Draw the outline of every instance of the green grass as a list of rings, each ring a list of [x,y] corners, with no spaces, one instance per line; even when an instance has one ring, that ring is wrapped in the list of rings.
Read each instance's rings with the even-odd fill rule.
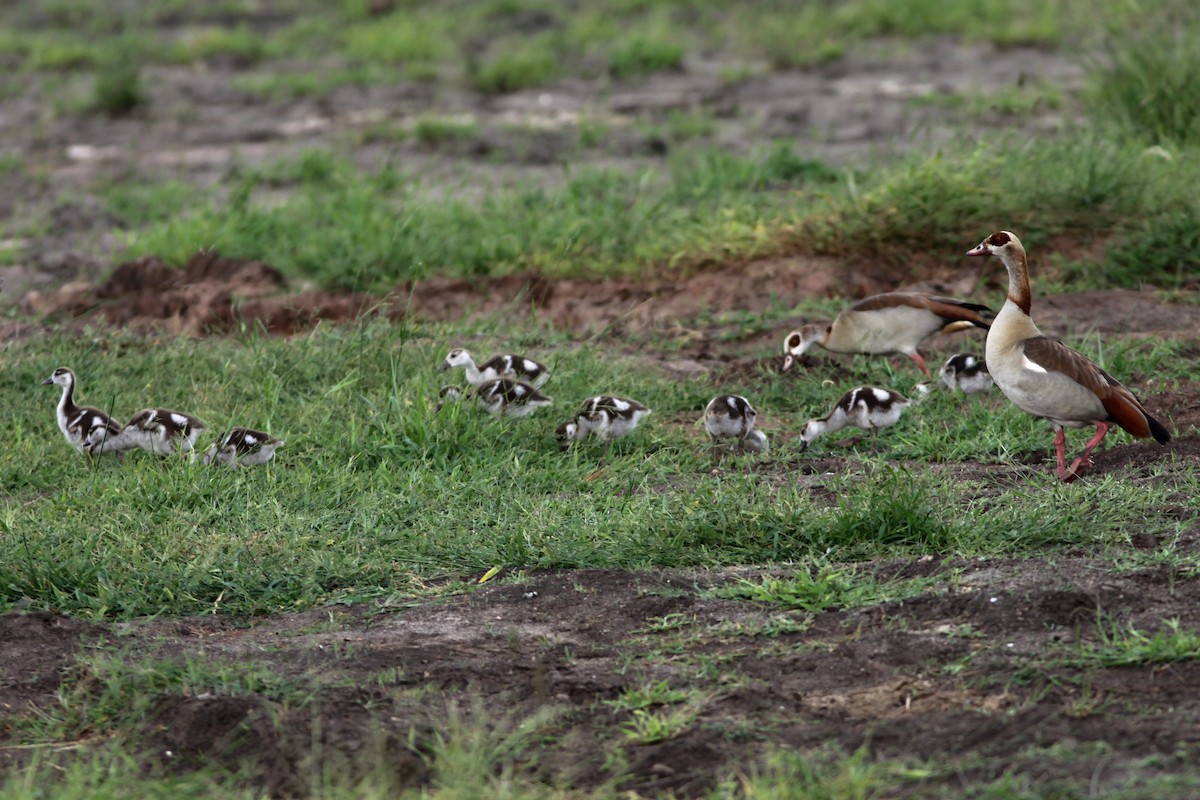
[[[1080,645],[1079,654],[1066,660],[1070,663],[1082,667],[1103,668],[1167,664],[1200,659],[1200,632],[1184,629],[1178,619],[1164,620],[1163,627],[1151,634],[1137,629],[1132,626],[1122,626],[1114,622],[1107,626],[1101,620],[1098,640],[1086,640]]]
[[[1146,144],[1196,144],[1200,139],[1200,127],[1195,123],[1200,114],[1200,88],[1194,78],[1200,68],[1200,53],[1194,45],[1194,32],[1200,24],[1200,17],[1194,4],[1172,0],[1160,3],[1130,4],[1106,20],[1110,31],[1103,41],[1102,58],[1096,59],[1090,74],[1091,84],[1088,99],[1098,116],[1114,120],[1136,139]]]
[[[926,470],[921,460],[872,465],[896,454],[858,452],[867,463],[823,481],[841,499],[832,507],[798,484],[769,477],[799,457],[786,437],[777,438],[763,473],[735,470],[710,476],[707,446],[693,423],[717,388],[706,380],[674,381],[635,359],[612,361],[606,348],[528,333],[515,340],[470,342],[479,352],[512,346],[551,363],[555,407],[520,421],[492,420],[467,405],[431,410],[443,377],[433,369],[451,346],[470,341],[469,331],[369,323],[288,340],[266,339],[251,330],[232,339],[153,344],[120,334],[98,338],[58,335],[9,346],[0,387],[7,441],[0,473],[0,603],[32,602],[78,615],[110,618],[203,613],[256,614],[350,600],[419,594],[427,579],[481,574],[491,567],[640,567],[802,563],[817,557],[831,563],[904,555],[994,555],[1079,546],[1120,551],[1133,529],[1169,537],[1188,523],[1163,512],[1174,492],[1196,493],[1196,478],[1169,472],[1153,485],[1135,487],[1110,474],[1077,486],[1058,486],[1048,463],[1028,469],[1028,484],[976,496],[971,486]],[[53,424],[56,391],[37,382],[64,363],[79,373],[78,399],[125,417],[151,402],[194,412],[218,429],[237,424],[265,429],[288,440],[271,467],[235,472],[134,453],[123,466],[105,457],[90,463],[67,446]],[[924,405],[902,422],[926,454],[959,449],[957,457],[1009,463],[1030,448],[1048,453],[1050,434],[1028,415],[974,411],[964,417],[958,401]],[[619,391],[656,409],[649,423],[613,447],[612,464],[598,472],[595,447],[559,452],[552,428],[598,385]],[[766,372],[745,390],[774,423],[794,433],[828,391],[817,383]]]
[[[129,255],[156,254],[181,265],[199,248],[214,247],[229,255],[263,259],[286,272],[331,286],[386,291],[401,281],[438,274],[477,275],[533,270],[552,275],[640,273],[650,264],[684,266],[719,259],[799,252],[891,262],[957,262],[965,250],[999,227],[1017,231],[1031,255],[1036,277],[1069,280],[1074,288],[1151,283],[1170,289],[1191,278],[1200,228],[1191,188],[1200,176],[1200,158],[1187,151],[1167,160],[1110,140],[1085,134],[1081,139],[1009,140],[912,158],[873,172],[840,172],[779,145],[740,157],[705,147],[674,150],[662,169],[635,173],[586,167],[566,171],[561,185],[482,186],[469,200],[452,194],[433,199],[421,181],[390,166],[366,174],[328,151],[313,151],[293,160],[240,171],[231,196],[197,197],[186,207],[166,203],[157,219],[138,214],[124,226]],[[1102,234],[1109,243],[1099,263],[1063,261],[1043,248],[1054,236]],[[474,128],[433,117],[417,121],[416,136],[434,144],[472,135]],[[113,204],[127,204],[131,195],[154,195],[154,187],[112,188]],[[265,190],[280,185],[282,174],[292,190],[285,197]]]
[[[836,608],[849,608],[905,599],[922,593],[938,579],[920,579],[898,582],[879,583],[869,576],[860,579],[853,572],[826,566],[815,569],[801,567],[787,577],[762,576],[757,582],[742,579],[731,585],[712,590],[714,596],[730,599],[742,599],[776,604],[788,609],[815,612]]]
[[[510,45],[501,46],[498,51],[490,54],[481,61],[471,61],[468,65],[469,80],[472,87],[485,95],[504,94],[535,88],[550,83],[558,74],[558,57],[554,42],[551,38],[542,36]]]
[[[87,737],[100,737],[132,727],[146,717],[155,701],[165,693],[194,696],[205,694],[262,696],[285,707],[303,706],[310,700],[309,691],[289,684],[264,665],[251,663],[217,665],[193,659],[179,661],[139,659],[136,655],[112,650],[103,650],[79,658],[67,672],[56,694],[57,702],[19,721],[20,735],[24,740],[68,742]]]

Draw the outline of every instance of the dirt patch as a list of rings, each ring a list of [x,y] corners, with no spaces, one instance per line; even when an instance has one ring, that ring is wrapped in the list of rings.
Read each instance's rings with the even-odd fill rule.
[[[1104,786],[1115,785],[1146,756],[1200,746],[1199,663],[1104,669],[1076,664],[1077,643],[1095,636],[1097,615],[1151,628],[1172,617],[1189,629],[1200,623],[1200,613],[1189,600],[1200,588],[1200,578],[1163,568],[1117,573],[1089,558],[1067,559],[952,563],[885,562],[864,567],[882,577],[957,570],[956,580],[908,601],[810,615],[713,597],[708,588],[760,573],[751,570],[637,573],[607,570],[551,571],[466,594],[403,607],[360,605],[251,620],[243,627],[210,618],[123,624],[119,643],[130,658],[263,667],[298,692],[286,698],[260,693],[163,694],[134,733],[150,771],[179,774],[213,763],[242,770],[246,783],[274,796],[304,795],[314,765],[365,772],[385,764],[398,787],[429,786],[428,754],[436,748],[435,733],[466,723],[503,735],[535,716],[542,720],[537,775],[585,789],[613,779],[625,790],[699,798],[723,777],[758,762],[765,741],[804,750],[835,740],[849,750],[865,746],[874,757],[934,763],[969,754],[973,770],[1022,773],[1037,783],[1048,773],[1087,783],[1097,768],[1094,758],[1061,751],[1030,762],[1020,755],[1047,742],[1105,742]],[[47,701],[85,640],[95,644],[116,634],[114,626],[87,625],[46,614],[0,616],[0,668],[8,717]],[[686,709],[689,721],[664,741],[642,743],[628,733],[632,712],[612,704],[623,692],[663,682],[693,692],[683,704],[649,708],[654,713]],[[956,776],[934,774],[911,784],[915,795],[955,785]],[[783,618],[803,625],[771,630]]]
[[[155,256],[146,257],[119,265],[103,283],[71,282],[46,295],[36,290],[26,295],[21,306],[26,313],[42,317],[67,317],[90,322],[98,321],[143,332],[160,331],[179,336],[199,336],[231,332],[244,325],[260,324],[269,333],[287,335],[307,330],[321,320],[344,321],[355,319],[377,303],[378,299],[362,294],[313,291],[286,293],[283,273],[261,261],[227,258],[214,251],[202,251],[193,256],[183,269],[174,269]]]
[[[319,321],[349,321],[369,312],[441,322],[503,313],[527,319],[532,313],[550,325],[583,335],[659,331],[695,341],[702,359],[717,332],[726,343],[731,337],[711,323],[697,326],[697,318],[729,312],[755,314],[792,306],[805,298],[837,296],[851,299],[895,289],[919,289],[949,293],[968,288],[931,280],[913,284],[908,270],[878,266],[860,268],[830,259],[777,258],[710,266],[671,278],[552,279],[532,273],[475,280],[436,278],[407,284],[388,296],[291,289],[281,272],[261,261],[227,258],[212,250],[195,254],[182,269],[174,269],[153,255],[119,265],[104,282],[72,281],[51,292],[33,290],[23,297],[22,310],[37,317],[66,317],[147,331],[193,336],[227,333],[245,324],[261,324],[268,332],[287,335],[306,330]],[[1200,305],[1164,302],[1155,291],[1105,290],[1038,298],[1037,320],[1048,334],[1116,333],[1163,337],[1200,338]],[[797,317],[780,321],[780,332],[816,319]],[[775,334],[749,336],[752,344],[774,344]],[[749,360],[742,367],[752,370],[757,365]]]

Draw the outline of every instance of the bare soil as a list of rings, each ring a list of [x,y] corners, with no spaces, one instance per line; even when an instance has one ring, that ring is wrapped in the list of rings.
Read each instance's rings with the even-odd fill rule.
[[[116,641],[131,656],[265,666],[308,698],[283,703],[262,695],[162,694],[135,733],[149,772],[179,773],[214,764],[245,772],[246,780],[275,796],[304,795],[316,752],[326,765],[389,770],[399,786],[422,786],[432,777],[424,759],[449,717],[508,733],[525,719],[552,710],[533,770],[548,781],[585,788],[611,779],[614,750],[626,760],[619,786],[648,795],[702,796],[725,774],[749,769],[771,745],[810,750],[833,744],[911,763],[954,764],[956,769],[911,782],[901,796],[918,796],[1015,772],[1028,773],[1038,785],[1119,786],[1133,773],[1147,779],[1146,759],[1158,756],[1164,774],[1186,768],[1175,759],[1200,745],[1199,662],[1102,670],[1074,665],[1067,658],[1113,616],[1144,631],[1176,618],[1187,630],[1200,626],[1200,578],[1163,567],[1119,572],[1083,554],[1054,559],[879,563],[870,568],[881,578],[908,578],[958,571],[946,589],[902,602],[809,615],[711,597],[707,590],[759,571],[691,572],[549,571],[483,587],[472,593],[398,607],[355,605],[236,622],[214,616],[117,626],[89,624],[46,613],[0,615],[0,700],[11,714],[49,705],[76,651]],[[694,723],[667,741],[639,744],[615,734],[631,715],[611,704],[622,692],[662,682],[694,690]],[[803,632],[766,633],[783,618],[809,626]],[[0,759],[12,764],[29,756],[25,751],[0,746]]]

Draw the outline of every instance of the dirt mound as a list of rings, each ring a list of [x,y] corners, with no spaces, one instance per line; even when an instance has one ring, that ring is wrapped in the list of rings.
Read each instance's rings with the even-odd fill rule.
[[[52,293],[30,292],[22,302],[25,312],[42,316],[67,316],[140,330],[162,330],[172,335],[199,336],[234,331],[242,324],[260,323],[270,333],[286,335],[305,330],[324,318],[339,321],[354,319],[378,301],[362,294],[310,291],[285,294],[286,280],[280,271],[260,261],[224,257],[214,250],[195,253],[182,270],[173,268],[156,256],[147,256],[119,265],[108,279],[98,285],[84,282],[70,282]]]

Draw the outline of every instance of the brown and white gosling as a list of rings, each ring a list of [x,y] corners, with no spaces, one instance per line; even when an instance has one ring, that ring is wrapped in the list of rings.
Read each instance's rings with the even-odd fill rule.
[[[283,446],[285,442],[265,432],[236,426],[222,434],[216,443],[210,446],[203,456],[203,464],[208,465],[215,461],[235,469],[241,466],[253,466],[266,464],[272,459],[277,449]]]
[[[184,453],[192,451],[198,438],[209,429],[207,423],[189,414],[168,409],[153,409],[141,410],[123,427],[119,435],[97,444],[94,452],[121,452],[134,449],[140,449],[160,455],[169,455],[175,452]]]
[[[845,393],[837,402],[831,412],[824,417],[808,421],[801,432],[801,453],[818,437],[851,426],[868,431],[872,437],[872,450],[876,450],[878,430],[898,423],[903,411],[914,402],[897,392],[877,387],[860,386]]]
[[[434,408],[434,413],[440,412],[442,408],[448,405],[461,402],[464,396],[464,391],[462,387],[452,384],[444,385],[439,391],[438,400]]]
[[[631,433],[645,417],[652,413],[650,409],[637,401],[610,395],[598,395],[588,399],[571,419],[561,424],[555,432],[561,447],[565,450],[574,442],[581,441],[589,436],[600,438],[605,442],[602,460],[606,460],[613,440]]]
[[[496,356],[477,366],[470,353],[466,349],[456,348],[449,353],[438,367],[438,371],[459,367],[465,367],[467,381],[473,386],[478,386],[486,382],[499,378],[506,378],[527,383],[537,388],[542,386],[549,379],[549,371],[547,367],[533,360],[520,355],[506,354]]]
[[[985,358],[992,378],[1004,394],[1022,410],[1047,420],[1053,429],[1057,463],[1057,476],[1066,483],[1075,480],[1083,467],[1091,466],[1090,455],[1114,423],[1138,438],[1152,437],[1162,445],[1170,441],[1170,432],[1146,410],[1133,393],[1096,364],[1060,342],[1043,335],[1031,318],[1031,293],[1026,252],[1017,237],[1009,231],[997,231],[969,251],[966,256],[997,256],[1004,265],[1010,278],[1007,299],[987,336]],[[1065,428],[1096,426],[1095,434],[1068,469],[1065,462]]]
[[[929,368],[917,348],[927,339],[935,334],[976,327],[986,331],[990,327],[991,310],[986,306],[957,299],[912,292],[894,292],[867,297],[840,312],[831,324],[806,324],[785,337],[783,370],[787,370],[815,345],[833,352],[850,354],[905,355],[914,361],[924,374],[929,375]]]
[[[767,437],[762,431],[755,428],[758,413],[744,396],[727,394],[714,397],[706,407],[703,419],[706,431],[711,441],[714,461],[719,463],[720,447],[720,439],[731,438],[738,440],[736,446],[739,453],[743,453],[747,450],[763,454],[767,453],[769,449]]]
[[[986,361],[970,354],[960,353],[949,357],[942,366],[939,374],[940,382],[948,389],[959,389],[965,394],[985,392],[991,389],[994,383],[987,367]]]
[[[97,453],[97,447],[118,438],[121,433],[121,426],[108,414],[96,408],[76,405],[73,396],[76,380],[73,370],[63,367],[55,369],[51,376],[42,381],[42,385],[56,384],[62,387],[62,395],[58,404],[56,416],[59,428],[68,443],[81,453]]]
[[[531,384],[506,378],[497,378],[483,383],[475,387],[475,395],[481,407],[490,414],[516,418],[526,417],[542,407],[552,405],[553,398],[541,392]]]

